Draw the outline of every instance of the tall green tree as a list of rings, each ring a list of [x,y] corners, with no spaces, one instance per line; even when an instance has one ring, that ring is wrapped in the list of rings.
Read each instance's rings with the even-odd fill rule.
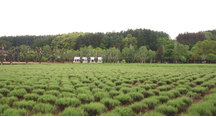
[[[98,52],[97,50],[94,58],[94,60],[97,64],[98,60]]]
[[[70,60],[72,63],[73,65],[74,57],[75,57],[74,53],[75,53],[73,49],[72,48],[71,57],[70,55]]]
[[[88,63],[90,63],[91,51],[89,50],[87,55],[87,59]]]
[[[80,63],[83,63],[83,50],[80,50]]]
[[[23,57],[22,49],[22,45],[20,45],[20,50],[18,56],[18,63],[19,65],[21,60],[22,62],[24,55]]]
[[[37,58],[39,62],[40,65],[43,58],[44,48],[45,48],[44,46],[42,50],[40,46],[40,50],[36,53],[39,53],[37,55],[38,57]]]
[[[65,49],[62,49],[60,56],[60,60],[63,64],[65,61],[66,57],[66,53]]]
[[[8,58],[10,62],[10,65],[12,65],[12,61],[14,60],[15,48],[13,46],[12,49],[8,51],[7,56],[8,54]]]
[[[128,47],[130,48],[126,47],[122,50],[122,59],[125,59],[127,61],[125,62],[130,62],[131,63],[132,61],[132,64],[135,59],[134,54],[135,56],[135,48],[131,45]]]
[[[135,48],[137,48],[137,38],[136,37],[132,37],[131,33],[130,35],[129,33],[126,38],[122,40],[124,43],[124,47],[129,47],[130,45],[130,44]]]
[[[141,46],[139,49],[138,53],[139,53],[141,58],[142,64],[144,61],[144,64],[147,57],[148,52],[146,46]]]
[[[210,61],[211,62],[215,62],[216,60],[216,55],[215,55],[211,53],[209,54],[208,54],[206,59]]]
[[[158,62],[162,62],[163,58],[162,60],[163,53],[163,49],[164,50],[162,45],[160,46],[159,47],[155,56],[156,61]]]
[[[5,58],[6,57],[4,52],[4,48],[6,48],[6,45],[4,44],[2,44],[2,52],[0,56],[1,64],[2,66],[3,64],[3,62]]]
[[[151,50],[151,49],[148,51],[148,55],[150,59],[150,63],[152,63],[152,60],[155,58],[156,52]]]
[[[102,62],[105,63],[106,61],[106,52],[105,50],[102,56]]]

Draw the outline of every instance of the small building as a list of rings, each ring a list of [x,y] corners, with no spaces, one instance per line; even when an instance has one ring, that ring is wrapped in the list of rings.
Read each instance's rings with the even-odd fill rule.
[[[74,57],[74,61],[72,62],[76,63],[80,63],[80,57]],[[82,57],[83,61],[83,63],[88,63],[87,58],[88,57]],[[90,57],[90,63],[95,63],[95,62],[94,58],[96,57]],[[98,57],[98,62],[96,63],[102,63],[102,57]]]

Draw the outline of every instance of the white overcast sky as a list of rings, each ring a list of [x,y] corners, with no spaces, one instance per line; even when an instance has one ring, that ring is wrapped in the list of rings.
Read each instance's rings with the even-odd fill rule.
[[[67,33],[74,32],[108,32],[125,30],[129,29],[144,28],[153,30],[158,31],[162,31],[168,33],[173,40],[179,33],[190,32],[195,32],[216,29],[216,13],[215,0],[145,0],[77,0],[9,0],[0,0],[0,36],[30,35],[51,35]]]

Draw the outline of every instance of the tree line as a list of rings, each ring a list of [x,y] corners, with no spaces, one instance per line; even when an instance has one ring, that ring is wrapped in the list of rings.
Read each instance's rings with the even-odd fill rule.
[[[141,63],[150,62],[148,63],[157,62],[177,62],[184,62],[200,60],[208,60],[214,62],[215,57],[216,53],[215,42],[216,41],[215,34],[216,36],[215,30],[195,33],[189,33],[179,34],[176,40],[169,39],[169,35],[163,32],[159,32],[146,29],[138,29],[134,30],[128,29],[130,30],[118,32],[96,33],[81,33],[76,32],[67,34],[48,36],[42,36],[37,38],[33,38],[30,36],[25,36],[30,38],[22,38],[25,40],[34,40],[32,41],[27,41],[32,44],[27,43],[14,41],[17,37],[7,37],[0,37],[0,44],[2,44],[3,50],[8,50],[8,61],[26,61],[28,64],[28,61],[49,62],[59,61],[57,62],[72,61],[75,56],[81,56],[85,57],[96,56],[103,57],[103,61],[112,63],[113,62],[125,60],[127,62],[137,62]],[[3,51],[2,50],[1,57],[1,62],[5,59]],[[18,36],[18,38],[22,39]]]

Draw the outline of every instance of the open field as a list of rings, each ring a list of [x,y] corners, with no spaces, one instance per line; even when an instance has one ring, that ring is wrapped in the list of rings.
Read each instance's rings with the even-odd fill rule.
[[[216,66],[212,64],[42,64],[40,65],[37,64],[33,65],[6,65],[0,66],[0,115],[5,116],[26,115],[49,116],[47,115],[60,116],[68,115],[69,116],[95,115],[110,116],[125,116],[148,115],[152,116],[161,115],[178,115],[215,116],[216,114]]]

